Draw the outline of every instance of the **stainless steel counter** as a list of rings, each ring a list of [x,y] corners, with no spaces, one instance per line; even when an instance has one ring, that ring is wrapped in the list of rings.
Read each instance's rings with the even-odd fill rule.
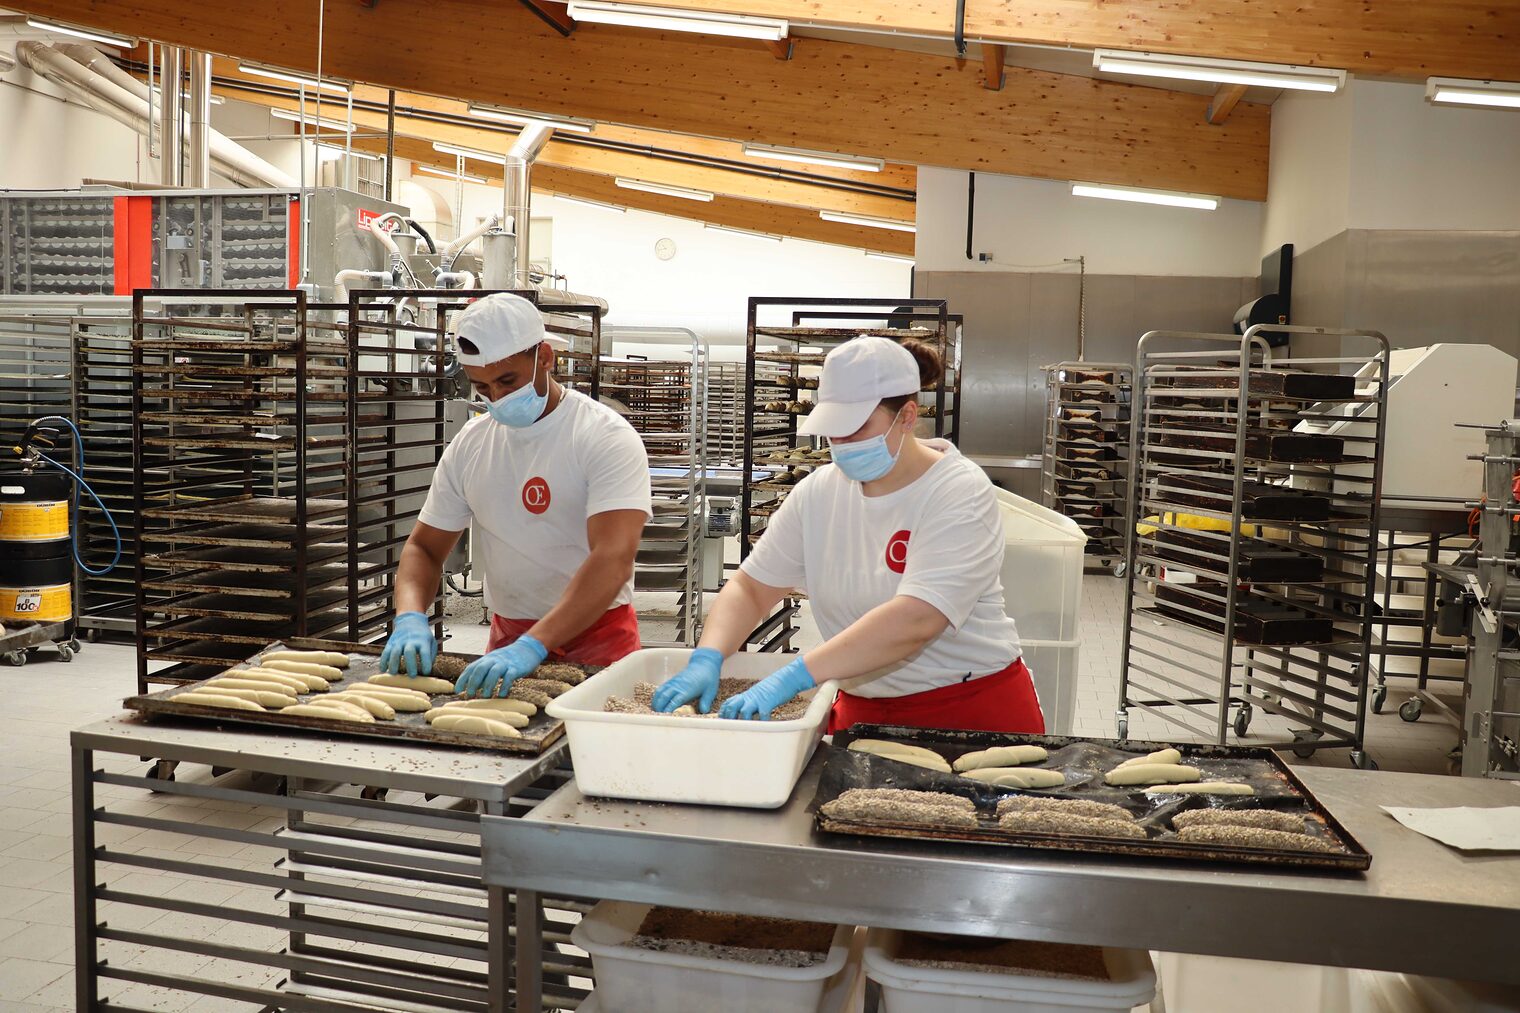
[[[818,835],[807,811],[823,761],[814,757],[789,805],[771,812],[588,799],[568,783],[523,819],[482,818],[486,883],[531,891],[914,930],[1012,937],[1387,970],[1520,984],[1512,941],[1520,936],[1520,855],[1468,857],[1404,828],[1378,806],[1520,805],[1520,787],[1447,777],[1309,767],[1295,768],[1305,783],[1375,858],[1365,875],[1267,871],[1256,868]],[[519,953],[521,995],[532,1005],[527,950]],[[531,926],[519,921],[519,944],[532,949]]]

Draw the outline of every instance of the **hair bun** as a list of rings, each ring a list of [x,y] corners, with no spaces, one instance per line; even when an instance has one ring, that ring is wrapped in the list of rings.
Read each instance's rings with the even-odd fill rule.
[[[906,338],[899,343],[912,354],[919,368],[921,387],[929,387],[937,384],[945,371],[939,350],[936,345],[918,339]]]

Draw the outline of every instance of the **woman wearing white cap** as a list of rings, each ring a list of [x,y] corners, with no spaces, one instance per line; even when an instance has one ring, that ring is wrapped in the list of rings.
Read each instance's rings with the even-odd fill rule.
[[[472,303],[457,318],[456,336],[460,362],[488,412],[468,422],[444,451],[417,524],[401,555],[395,587],[396,621],[381,658],[382,671],[428,674],[438,650],[424,613],[437,590],[445,560],[465,528],[473,527],[476,563],[493,616],[488,654],[466,667],[457,684],[461,692],[505,695],[510,684],[550,658],[604,666],[640,648],[637,618],[631,604],[633,566],[643,528],[651,513],[649,466],[643,443],[629,424],[612,410],[558,383],[550,374],[561,338],[546,334],[538,308],[522,297],[498,292]]]
[[[765,719],[775,707],[828,679],[842,682],[829,730],[840,731],[859,721],[1039,734],[1045,725],[1013,622],[1005,613],[1000,575],[1005,541],[998,506],[989,478],[946,441],[914,438],[918,391],[938,380],[942,367],[935,348],[867,335],[850,340],[827,355],[814,408],[798,431],[829,438],[833,462],[797,484],[735,576],[720,592],[688,666],[657,689],[653,706],[665,712],[692,701],[709,713],[717,691],[720,666],[782,598],[794,588],[804,589],[825,642],[721,706],[722,717]]]

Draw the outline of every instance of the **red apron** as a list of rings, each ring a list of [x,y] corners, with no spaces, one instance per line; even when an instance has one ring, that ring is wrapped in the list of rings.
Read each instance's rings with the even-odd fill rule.
[[[867,698],[840,691],[834,704],[828,729],[829,735],[844,730],[857,723],[890,724],[927,728],[961,729],[1024,734],[1043,734],[1045,730],[1043,715],[1027,668],[1021,658],[1000,672],[973,680],[958,682],[931,690],[898,697]]]
[[[609,665],[640,649],[641,644],[636,612],[631,605],[622,605],[609,610],[591,626],[567,643],[549,653],[548,660],[600,666]],[[493,614],[487,652],[510,643],[529,630],[539,620],[523,619],[510,619]]]

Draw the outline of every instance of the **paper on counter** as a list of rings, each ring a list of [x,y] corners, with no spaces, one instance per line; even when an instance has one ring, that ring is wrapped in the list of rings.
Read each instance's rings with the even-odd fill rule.
[[[1408,828],[1451,847],[1465,851],[1520,851],[1520,806],[1491,807],[1411,808],[1383,806],[1384,811]]]

